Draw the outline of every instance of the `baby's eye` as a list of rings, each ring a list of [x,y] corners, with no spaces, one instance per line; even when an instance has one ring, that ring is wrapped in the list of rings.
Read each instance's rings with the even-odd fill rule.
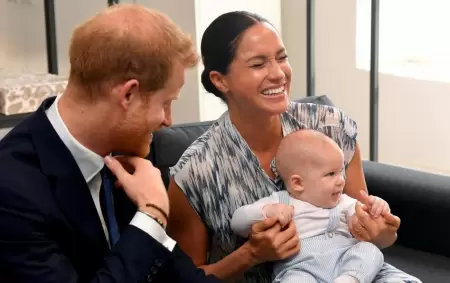
[[[330,177],[335,176],[335,172],[331,172],[326,175],[328,176],[332,176]]]

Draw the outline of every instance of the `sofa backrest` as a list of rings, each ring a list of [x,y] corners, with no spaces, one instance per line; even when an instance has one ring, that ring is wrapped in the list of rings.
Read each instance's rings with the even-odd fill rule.
[[[159,131],[154,133],[152,144],[150,146],[150,153],[148,158],[161,172],[163,180],[167,188],[169,181],[169,168],[175,165],[185,150],[201,135],[211,126],[214,121],[207,121],[204,122],[180,124],[174,125],[168,128],[164,128]],[[331,100],[326,95],[319,96],[307,97],[295,100],[299,102],[320,104],[334,106]]]
[[[167,189],[169,182],[169,168],[175,165],[181,156],[188,147],[211,126],[214,121],[206,121],[204,122],[180,124],[167,128],[162,129],[154,134],[152,143],[150,147],[150,153],[148,158],[153,164],[156,167],[161,171],[162,178]]]

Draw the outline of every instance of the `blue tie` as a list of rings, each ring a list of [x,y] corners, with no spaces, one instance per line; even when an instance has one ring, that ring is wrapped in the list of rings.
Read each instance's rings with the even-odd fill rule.
[[[111,247],[114,246],[119,239],[120,235],[118,225],[115,217],[113,197],[113,193],[114,185],[112,179],[108,177],[108,172],[106,167],[101,171],[103,191],[104,205],[108,230],[110,241]]]

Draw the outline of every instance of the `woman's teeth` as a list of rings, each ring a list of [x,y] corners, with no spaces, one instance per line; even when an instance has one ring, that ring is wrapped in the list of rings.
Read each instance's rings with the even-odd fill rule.
[[[269,89],[262,92],[263,95],[266,95],[270,96],[279,94],[283,92],[284,92],[284,86],[281,87],[272,89]]]

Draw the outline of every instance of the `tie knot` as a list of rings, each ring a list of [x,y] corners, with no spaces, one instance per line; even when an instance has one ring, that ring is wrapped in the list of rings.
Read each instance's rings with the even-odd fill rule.
[[[115,181],[116,178],[115,177],[106,165],[105,165],[100,172],[101,175],[103,180],[107,179],[113,181]]]

